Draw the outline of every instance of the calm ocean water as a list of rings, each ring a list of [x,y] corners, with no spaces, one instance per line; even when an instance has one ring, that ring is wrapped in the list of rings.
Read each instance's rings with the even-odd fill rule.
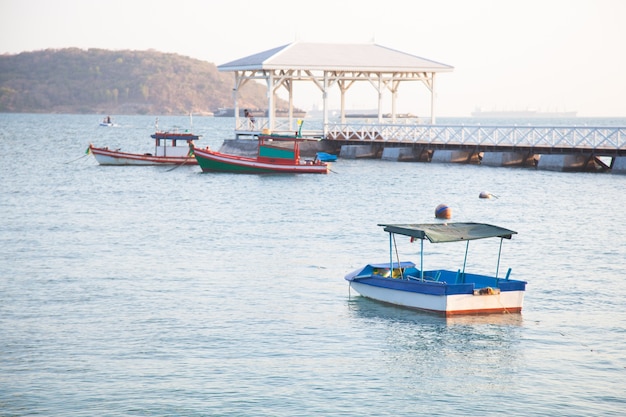
[[[155,118],[146,116],[118,116],[119,128],[99,128],[100,115],[0,115],[0,416],[348,416],[625,415],[626,407],[626,175],[545,172],[531,169],[339,159],[330,175],[260,176],[200,173],[199,167],[102,167],[84,153],[89,143],[132,151],[149,152]],[[512,267],[512,277],[529,281],[522,315],[445,318],[383,305],[349,294],[343,275],[369,261],[386,261],[388,241],[378,222],[434,222],[434,208],[442,202],[452,206],[454,221],[490,222],[519,232],[504,244],[501,268]],[[224,138],[232,138],[233,119],[194,117],[193,132],[204,135],[199,144],[218,148]],[[498,244],[470,247],[468,269],[493,268]],[[427,246],[427,253],[450,262],[461,262],[464,246]],[[186,117],[159,117],[160,128],[190,127]],[[494,200],[478,199],[481,190],[498,195]],[[419,260],[417,251],[404,253],[405,260]],[[600,122],[626,124],[624,119]]]

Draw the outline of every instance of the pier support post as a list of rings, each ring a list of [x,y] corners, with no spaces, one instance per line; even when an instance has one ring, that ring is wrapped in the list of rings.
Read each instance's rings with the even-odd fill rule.
[[[626,157],[616,157],[614,162],[613,163],[611,171],[612,173],[626,175]]]
[[[537,169],[555,171],[583,171],[585,168],[590,156],[581,154],[571,155],[564,155],[541,155],[537,165]]]
[[[481,160],[482,165],[497,167],[514,166],[519,166],[534,165],[533,156],[525,153],[513,152],[485,152]]]
[[[340,152],[340,157],[347,159],[370,158],[375,158],[377,155],[377,151],[373,145],[342,145]]]
[[[383,160],[400,161],[418,161],[420,157],[419,151],[413,148],[405,147],[394,147],[390,148],[384,148],[381,159]]]
[[[448,163],[478,163],[479,161],[478,154],[468,151],[462,151],[440,150],[434,150],[431,162]]]

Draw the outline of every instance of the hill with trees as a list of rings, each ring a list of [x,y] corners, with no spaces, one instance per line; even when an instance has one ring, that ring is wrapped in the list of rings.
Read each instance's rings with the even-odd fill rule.
[[[28,52],[12,55],[0,55],[0,112],[64,113],[149,114],[209,114],[220,107],[233,107],[232,90],[235,76],[231,73],[220,73],[214,64],[176,54],[153,51],[115,51],[96,49],[67,48],[63,49]],[[239,107],[267,108],[266,87],[258,83],[248,83],[240,90]],[[284,105],[284,101],[279,100],[279,105]]]

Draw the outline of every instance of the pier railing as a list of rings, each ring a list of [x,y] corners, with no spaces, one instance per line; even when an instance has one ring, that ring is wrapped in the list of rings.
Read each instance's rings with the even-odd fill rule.
[[[532,150],[550,152],[592,152],[598,155],[626,155],[626,127],[558,126],[451,125],[380,124],[330,123],[326,127],[326,139],[355,142],[385,142],[397,144],[409,144],[430,145],[434,147],[467,148],[475,148],[507,151],[512,150]]]
[[[255,117],[253,123],[250,119],[244,118],[239,118],[236,122],[235,131],[244,134],[256,133],[270,128],[269,119],[265,117]],[[297,121],[294,119],[290,120],[286,118],[275,118],[274,125],[272,131],[279,132],[294,132],[298,130]]]

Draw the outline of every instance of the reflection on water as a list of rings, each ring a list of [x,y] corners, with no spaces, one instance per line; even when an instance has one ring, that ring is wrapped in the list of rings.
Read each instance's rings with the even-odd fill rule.
[[[486,325],[519,326],[523,325],[523,314],[486,314],[445,316],[438,313],[400,307],[370,299],[352,293],[348,304],[351,311],[363,318],[378,318],[391,321],[403,321],[415,323],[438,323],[448,325]]]
[[[523,323],[521,315],[507,314],[446,317],[436,314],[411,310],[384,304],[361,297],[353,297],[348,304],[353,319],[378,337],[385,337],[386,344],[378,359],[383,361],[390,372],[400,376],[407,384],[406,389],[432,393],[446,391],[488,391],[513,394],[514,388],[511,379],[524,360],[524,356],[520,348],[521,330]],[[428,381],[427,385],[414,386],[415,380]]]

